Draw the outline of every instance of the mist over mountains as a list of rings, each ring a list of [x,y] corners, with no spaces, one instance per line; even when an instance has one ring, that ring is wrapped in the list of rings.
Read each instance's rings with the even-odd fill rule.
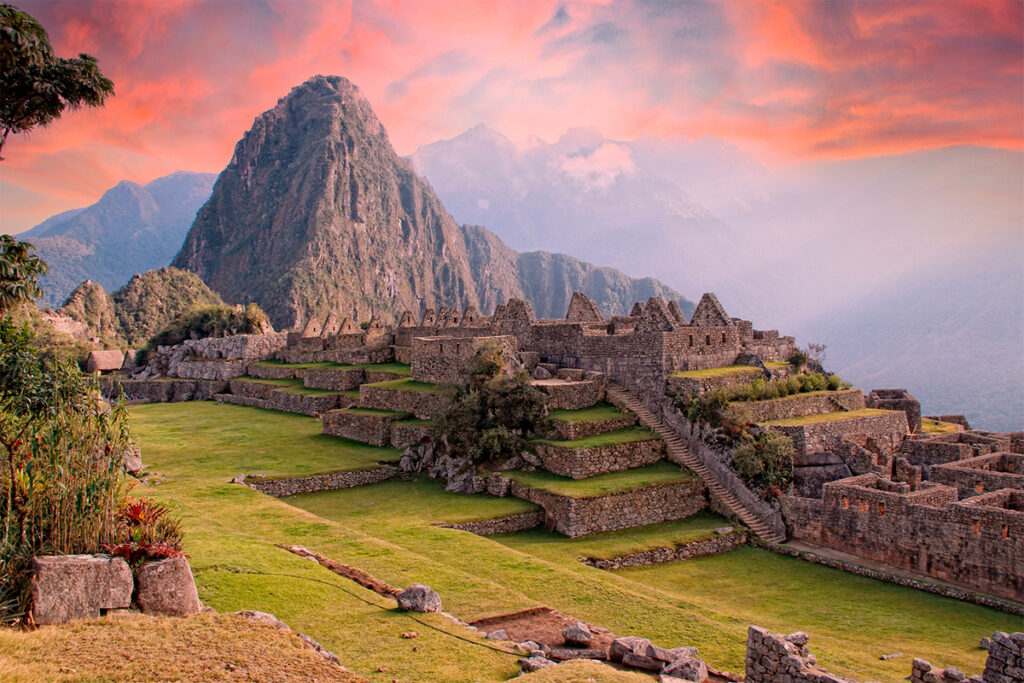
[[[93,205],[60,213],[18,236],[35,246],[41,258],[49,264],[50,272],[40,281],[45,294],[40,303],[55,308],[61,305],[78,284],[89,278],[107,290],[117,289],[135,274],[167,265],[179,248],[199,208],[208,198],[216,175],[181,171],[142,185],[126,180],[109,190]]]
[[[857,385],[872,388],[884,385],[908,388],[923,401],[925,411],[971,413],[980,427],[1019,430],[1024,424],[1024,393],[1009,387],[1024,380],[1024,325],[1020,258],[1024,228],[1024,153],[979,147],[954,147],[888,157],[816,163],[770,170],[733,145],[711,138],[641,138],[631,141],[612,141],[591,130],[571,130],[554,144],[535,139],[519,147],[495,131],[479,125],[460,136],[421,147],[411,158],[459,220],[484,223],[510,244],[527,249],[540,239],[632,273],[638,268],[687,293],[715,291],[729,312],[798,336],[799,343],[822,342],[830,347],[829,365]]]

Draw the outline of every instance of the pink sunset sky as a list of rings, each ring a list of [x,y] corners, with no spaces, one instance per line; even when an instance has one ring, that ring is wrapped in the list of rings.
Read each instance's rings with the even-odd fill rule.
[[[89,204],[123,178],[143,183],[178,170],[220,172],[252,120],[300,82],[317,73],[343,75],[361,87],[382,120],[399,154],[411,154],[419,145],[454,136],[482,122],[519,141],[533,134],[552,141],[572,126],[592,126],[613,139],[631,139],[639,135],[720,137],[772,164],[885,155],[963,144],[1024,150],[1024,4],[1018,1],[858,2],[562,2],[543,0],[516,2],[366,2],[135,0],[80,0],[68,2],[28,1],[14,3],[43,23],[59,56],[92,53],[117,90],[104,108],[71,112],[50,127],[10,139],[0,166],[0,231],[19,233],[58,211]]]

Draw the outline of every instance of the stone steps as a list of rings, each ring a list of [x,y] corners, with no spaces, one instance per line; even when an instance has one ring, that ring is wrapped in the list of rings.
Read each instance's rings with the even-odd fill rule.
[[[773,532],[769,526],[741,503],[737,497],[721,484],[713,472],[706,467],[702,461],[691,452],[686,442],[669,426],[647,409],[640,399],[636,397],[624,387],[615,383],[609,383],[607,389],[609,397],[626,407],[637,416],[644,426],[660,435],[665,442],[667,451],[667,458],[676,464],[687,467],[703,480],[712,496],[716,498],[736,517],[761,538],[768,542],[779,543],[785,541],[784,536]]]

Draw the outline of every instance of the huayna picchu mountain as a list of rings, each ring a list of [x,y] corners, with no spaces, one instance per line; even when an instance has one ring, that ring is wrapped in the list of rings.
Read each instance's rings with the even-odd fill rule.
[[[473,305],[486,312],[511,297],[528,297],[540,316],[562,314],[574,288],[585,291],[611,314],[624,314],[629,303],[655,295],[678,300],[685,311],[692,311],[693,304],[655,280],[633,280],[613,269],[599,268],[562,255],[515,253],[485,228],[460,227],[448,213],[428,183],[413,172],[411,163],[396,154],[380,121],[358,88],[342,77],[317,76],[296,87],[272,109],[260,115],[236,147],[232,160],[216,181],[212,195],[200,211],[172,265],[195,272],[228,302],[258,302],[278,328],[294,327],[312,315],[322,316],[331,310],[365,320],[372,315],[395,317],[404,309],[418,313],[428,307]],[[557,268],[537,267],[552,262]]]

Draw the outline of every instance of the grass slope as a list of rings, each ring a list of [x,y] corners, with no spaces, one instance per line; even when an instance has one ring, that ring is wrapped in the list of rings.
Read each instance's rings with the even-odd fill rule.
[[[866,417],[880,416],[894,412],[890,410],[867,408],[850,411],[807,415],[764,422],[759,424],[770,426],[799,426],[841,421]]]
[[[237,406],[191,403],[132,406],[132,425],[148,466],[165,477],[157,495],[181,509],[187,532],[187,548],[203,601],[221,611],[246,608],[269,611],[337,653],[347,667],[373,681],[501,681],[516,673],[515,657],[483,648],[484,643],[437,616],[417,616],[430,624],[475,641],[471,644],[427,627],[383,599],[303,559],[274,547],[275,543],[300,545],[368,572],[398,587],[421,581],[440,591],[447,610],[466,621],[545,604],[622,634],[643,634],[661,645],[696,644],[715,667],[742,672],[747,624],[755,623],[786,632],[807,629],[820,662],[833,671],[865,680],[897,680],[907,674],[911,657],[918,656],[973,673],[981,671],[985,653],[975,648],[978,638],[995,630],[1024,631],[1024,620],[960,602],[849,575],[752,549],[702,561],[675,564],[675,577],[653,577],[600,571],[577,562],[576,555],[589,553],[576,539],[491,539],[427,524],[438,517],[477,516],[486,498],[448,494],[428,482],[391,480],[377,485],[321,494],[324,518],[227,481],[240,472],[330,469],[337,466],[338,452],[310,452],[320,426],[311,418]],[[904,658],[880,662],[868,640],[897,643]],[[835,601],[820,585],[860,598]],[[845,638],[847,621],[861,626],[858,639]],[[495,511],[518,502],[491,499]],[[399,636],[412,629],[421,635],[411,642]],[[613,543],[637,544],[625,534]]]
[[[558,475],[539,469],[532,472],[518,471],[505,472],[505,475],[515,480],[524,486],[574,498],[582,498],[611,494],[663,483],[687,481],[693,478],[693,473],[681,470],[679,466],[663,461],[647,466],[603,474],[576,480]]]
[[[749,374],[754,377],[762,373],[761,369],[757,367],[742,365],[729,366],[699,370],[676,372],[671,377],[677,377],[701,379],[724,376]]]
[[[626,417],[628,413],[621,411],[615,406],[604,403],[598,403],[590,407],[574,410],[557,409],[549,411],[549,418],[553,420],[569,423],[575,423],[595,421],[612,420]]]
[[[25,632],[0,629],[0,672],[5,683],[34,683],[41,681],[203,681],[259,680],[301,683],[312,680],[357,683],[366,680],[330,664],[291,634],[263,624],[255,624],[238,616],[205,614],[187,619],[135,615],[110,619],[103,618]]]

